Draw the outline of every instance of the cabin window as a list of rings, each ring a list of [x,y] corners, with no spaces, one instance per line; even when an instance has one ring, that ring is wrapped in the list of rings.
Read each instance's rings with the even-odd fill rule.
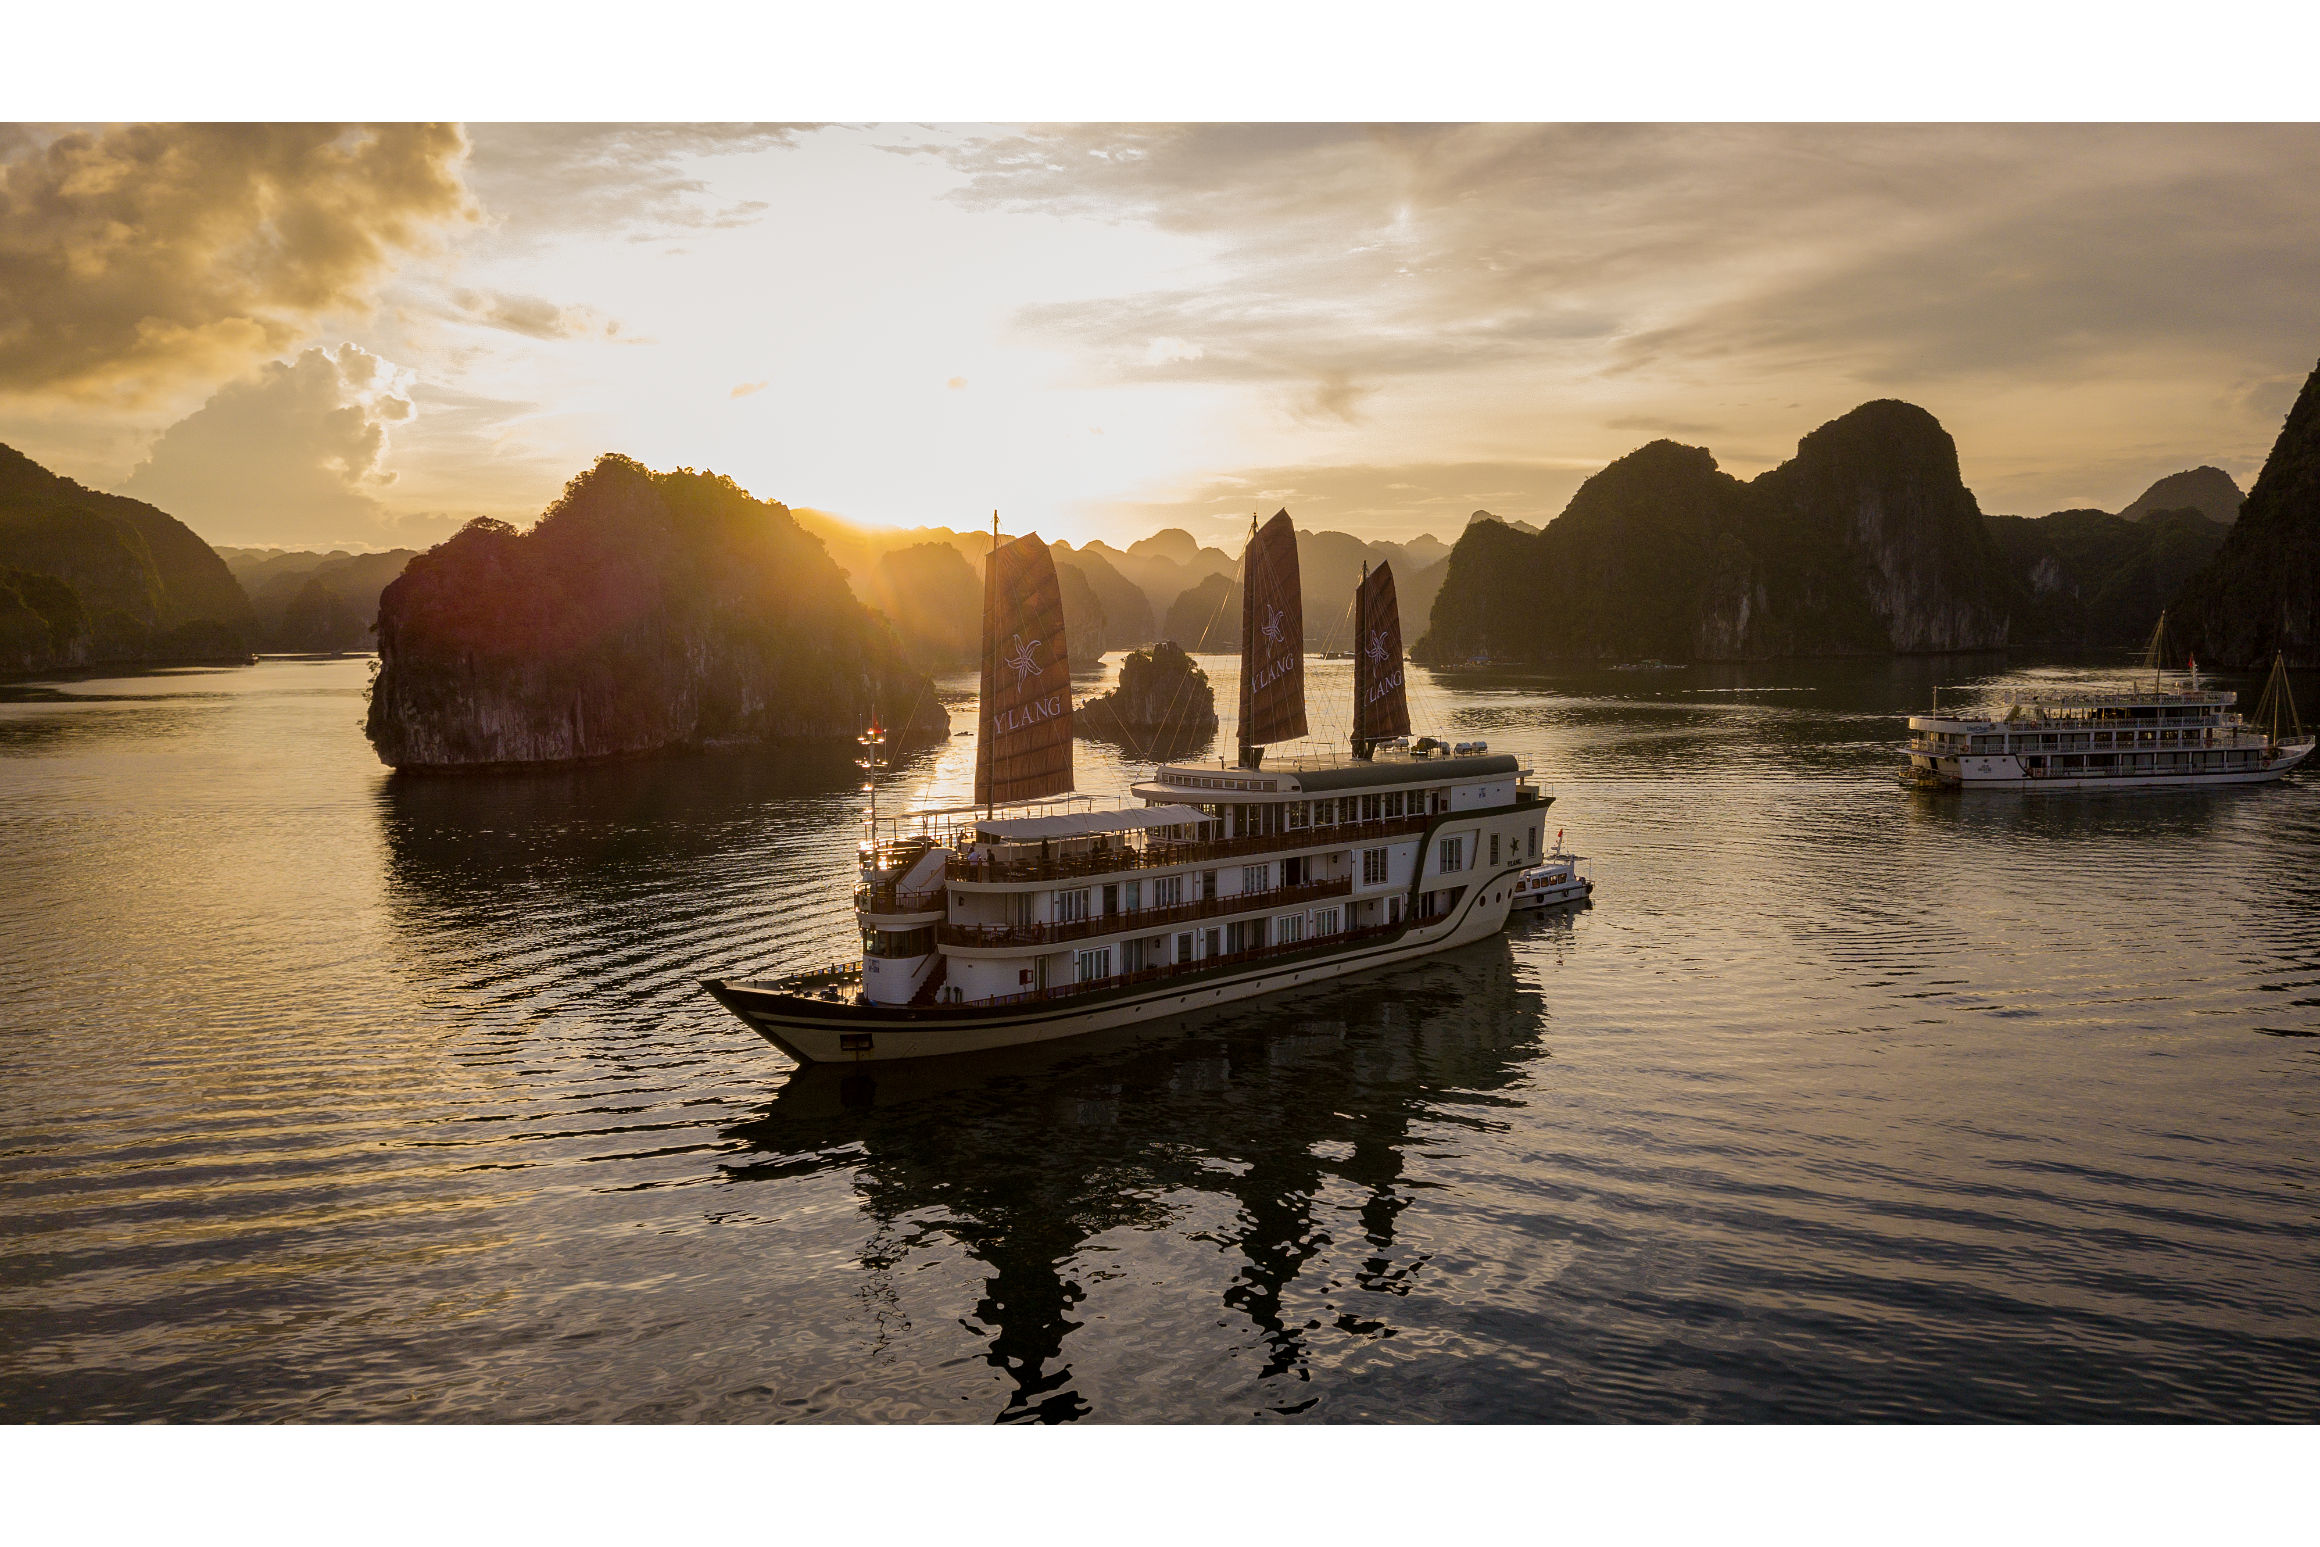
[[[1102,886],[1103,910],[1104,914],[1117,914],[1120,910],[1119,886],[1114,882]]]
[[[1280,879],[1282,887],[1292,887],[1304,884],[1311,879],[1309,859],[1302,857],[1294,857],[1283,860]]]
[[[881,959],[905,959],[926,955],[934,949],[934,930],[932,926],[924,926],[906,931],[866,930],[862,932],[862,946],[865,957]]]
[[[1389,925],[1400,922],[1402,914],[1402,899],[1398,896],[1387,898],[1387,921]]]
[[[1340,930],[1340,910],[1336,908],[1318,909],[1314,915],[1316,935],[1334,934]]]
[[[1488,863],[1493,866],[1500,864],[1500,835],[1494,832],[1488,838]]]
[[[1437,870],[1444,874],[1455,873],[1465,868],[1465,863],[1462,837],[1452,837],[1439,840]]]
[[[1312,820],[1314,826],[1331,825],[1336,821],[1336,803],[1333,798],[1312,802]]]
[[[1071,890],[1059,890],[1053,894],[1052,918],[1056,923],[1086,921],[1090,916],[1090,891],[1085,888]]]
[[[1219,894],[1218,879],[1218,872],[1214,870],[1202,872],[1201,885],[1201,893],[1203,900],[1212,901],[1216,900]]]
[[[1121,948],[1121,964],[1123,973],[1134,973],[1143,970],[1146,965],[1146,942],[1141,939],[1125,941]]]
[[[1288,827],[1293,830],[1303,829],[1311,825],[1310,805],[1306,802],[1300,801],[1288,803]]]
[[[1222,930],[1215,928],[1205,931],[1203,955],[1212,958],[1221,954],[1221,947]]]
[[[1399,791],[1386,793],[1384,800],[1384,815],[1388,818],[1397,818],[1405,814],[1406,793]]]
[[[1128,911],[1136,911],[1142,907],[1142,881],[1127,881],[1122,884],[1122,901],[1124,909]]]
[[[1189,963],[1194,957],[1194,935],[1190,932],[1177,934],[1175,957],[1177,964]]]
[[[1361,796],[1361,820],[1366,821],[1374,821],[1382,818],[1382,796],[1372,794]]]
[[[1388,850],[1384,848],[1375,848],[1362,851],[1362,872],[1364,885],[1381,885],[1386,882],[1388,870]]]
[[[1154,906],[1163,908],[1181,905],[1182,900],[1183,878],[1180,874],[1155,879],[1152,884]]]
[[[1241,891],[1245,894],[1267,891],[1271,888],[1271,867],[1269,863],[1242,867]]]
[[[1288,944],[1298,942],[1303,938],[1302,915],[1286,915],[1275,919],[1274,937],[1277,944]]]
[[[1083,983],[1095,981],[1111,976],[1111,950],[1107,947],[1077,952],[1075,960],[1075,981]]]

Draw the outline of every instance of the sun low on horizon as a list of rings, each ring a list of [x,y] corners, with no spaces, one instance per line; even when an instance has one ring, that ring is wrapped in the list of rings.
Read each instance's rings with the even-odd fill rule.
[[[0,132],[0,441],[89,486],[150,500],[215,544],[302,548],[428,546],[480,515],[526,524],[603,452],[726,474],[754,494],[866,526],[983,526],[1123,544],[1166,525],[1230,546],[1259,507],[1367,538],[1452,537],[1477,507],[1536,524],[1553,518],[1588,473],[1656,438],[1703,446],[1742,478],[1779,464],[1809,430],[1870,399],[1905,398],[1938,416],[1985,513],[2121,507],[2159,476],[2212,464],[2249,483],[2320,341],[2320,131],[2308,126],[565,126],[132,125]]]

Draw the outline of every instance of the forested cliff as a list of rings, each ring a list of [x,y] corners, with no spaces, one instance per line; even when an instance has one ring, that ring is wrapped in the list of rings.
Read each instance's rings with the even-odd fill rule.
[[[1793,459],[1747,483],[1722,472],[1708,450],[1658,440],[1615,462],[1584,483],[1560,517],[1534,535],[1488,520],[1471,523],[1454,550],[1418,658],[1727,660],[1999,647],[2008,641],[2007,591],[1992,538],[1959,475],[1955,445],[1930,413],[1889,399],[1867,404],[1805,436]]]
[[[2177,633],[2205,661],[2221,666],[2254,667],[2281,652],[2292,666],[2320,666],[2320,367],[2316,367],[2302,388],[2263,467],[2215,559],[2188,584],[2170,617]]]
[[[141,501],[93,490],[49,471],[10,447],[0,446],[0,672],[26,672],[104,664],[246,659],[255,633],[251,605],[221,558],[182,522]]]
[[[529,533],[481,520],[419,557],[381,594],[377,636],[381,661],[365,728],[382,761],[406,769],[558,762],[695,746],[852,739],[875,713],[902,747],[947,735],[948,717],[888,626],[856,600],[819,540],[800,528],[783,505],[754,499],[724,477],[687,470],[656,474],[624,457],[607,455],[574,481]]]
[[[1461,535],[1417,655],[1421,660],[1724,660],[1981,650],[2001,646],[2083,650],[2138,645],[2221,549],[2260,554],[2232,584],[2245,599],[2320,544],[2282,512],[2315,507],[2287,475],[2233,527],[2205,512],[2238,510],[2230,477],[2210,467],[2161,479],[2123,515],[2077,509],[2035,518],[1983,515],[1961,478],[1954,441],[1924,409],[1891,400],[1869,403],[1805,436],[1792,459],[1746,483],[1721,471],[1707,449],[1656,441],[1611,464],[1584,483],[1560,516],[1535,534],[1478,519]],[[2277,616],[2312,589],[2309,577],[2273,598]],[[2239,659],[2218,638],[2200,648],[2202,660]],[[2204,504],[2157,508],[2172,493]],[[2284,431],[2282,446],[2306,444]]]

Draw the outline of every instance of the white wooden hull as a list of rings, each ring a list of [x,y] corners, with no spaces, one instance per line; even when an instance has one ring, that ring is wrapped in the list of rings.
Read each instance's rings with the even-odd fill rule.
[[[1484,938],[1502,930],[1511,909],[1514,883],[1522,867],[1508,867],[1467,888],[1456,910],[1445,918],[1413,923],[1396,934],[1359,943],[1336,954],[1301,953],[1211,973],[1196,968],[1134,987],[1019,1006],[880,1006],[824,1001],[745,982],[708,981],[705,988],[782,1050],[807,1063],[864,1063],[975,1052],[1040,1043],[1166,1018],[1322,981],[1399,965]]]
[[[2254,784],[2277,780],[2300,765],[2312,751],[2311,744],[2288,747],[2268,765],[2243,769],[2111,774],[2030,773],[2018,756],[1985,756],[1933,760],[1928,768],[1921,758],[1902,773],[1903,781],[1959,789],[2030,791],[2136,788],[2169,786]]]

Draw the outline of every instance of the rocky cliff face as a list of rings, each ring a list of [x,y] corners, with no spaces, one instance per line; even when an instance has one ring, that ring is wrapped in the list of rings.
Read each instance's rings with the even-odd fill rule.
[[[2010,581],[2017,586],[2010,643],[2068,649],[2137,646],[2147,641],[2159,616],[2186,583],[2222,546],[2228,528],[2193,509],[2154,512],[2136,522],[2097,510],[2062,511],[2038,518],[1991,516],[1986,519]]]
[[[1870,403],[1806,436],[1792,460],[1746,484],[1721,471],[1707,449],[1662,441],[1645,446],[1587,480],[1558,519],[1531,535],[1492,520],[1471,522],[1456,547],[1418,654],[1421,659],[1748,659],[1992,648],[2006,641],[2008,589],[1973,497],[1960,481],[1954,444],[1931,415],[1906,403]]]
[[[1064,594],[1070,650],[1076,665],[1093,666],[1103,654],[1147,644],[1155,637],[1154,614],[1148,597],[1102,555],[1086,547],[1075,550],[1060,542],[1053,552]]]
[[[295,652],[367,651],[373,648],[373,627],[381,593],[417,555],[412,549],[397,549],[378,553],[238,548],[217,550],[250,600],[256,619],[256,646],[261,650]]]
[[[551,763],[698,746],[851,740],[875,713],[902,747],[946,736],[949,724],[928,680],[906,664],[894,633],[856,601],[828,553],[777,504],[755,500],[724,478],[688,471],[656,474],[625,458],[608,455],[575,481],[528,534],[482,520],[418,558],[379,598],[379,669],[365,729],[382,760],[400,769]]]
[[[2168,511],[2192,510],[2223,526],[2232,525],[2246,497],[2231,476],[2220,468],[2205,465],[2159,479],[2119,514],[2131,523]]]
[[[2215,558],[2184,588],[2170,619],[2202,661],[2224,666],[2255,667],[2283,652],[2291,666],[2320,666],[2320,367],[2316,367],[2298,396],[2236,522]]]
[[[1190,651],[1227,652],[1239,650],[1242,588],[1225,575],[1211,574],[1179,595],[1170,605],[1161,627],[1163,635]]]
[[[95,491],[45,469],[11,448],[0,445],[0,567],[47,583],[13,582],[0,600],[0,671],[29,671],[94,664],[246,659],[255,630],[250,604],[219,555],[180,521],[141,501]]]
[[[1753,550],[1788,560],[1771,570],[1776,578],[1805,577],[1811,583],[1784,617],[1789,637],[1750,654],[1919,653],[1987,649],[2007,643],[2007,588],[1980,510],[1962,481],[1954,441],[1929,412],[1908,403],[1880,399],[1806,435],[1793,459],[1756,480],[1750,490],[1761,499],[1748,526]]]

